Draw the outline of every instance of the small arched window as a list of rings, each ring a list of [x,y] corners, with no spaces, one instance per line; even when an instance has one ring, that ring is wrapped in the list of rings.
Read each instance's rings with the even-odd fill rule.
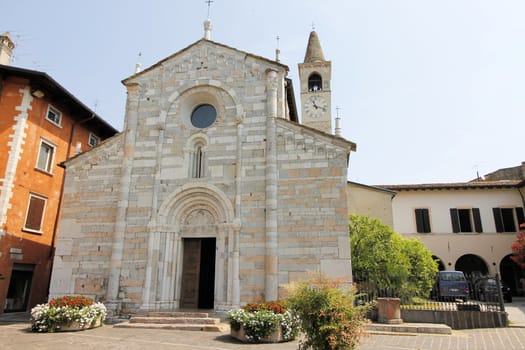
[[[192,153],[191,175],[192,178],[200,178],[204,177],[205,171],[205,154],[203,149],[203,145],[199,143],[197,143],[194,148],[193,155]]]
[[[322,90],[322,79],[320,75],[316,73],[312,73],[314,74],[311,74],[308,80],[308,91],[312,92],[313,91],[318,91]]]

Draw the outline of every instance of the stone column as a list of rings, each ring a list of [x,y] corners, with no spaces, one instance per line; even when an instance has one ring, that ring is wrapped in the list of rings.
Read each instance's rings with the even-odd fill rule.
[[[114,307],[118,307],[120,279],[123,251],[125,230],[126,228],[126,215],[129,199],[132,166],[133,162],[137,123],[138,118],[139,96],[139,92],[140,88],[138,84],[127,86],[128,95],[126,108],[125,141],[123,154],[121,183],[116,218],[115,231],[113,237],[110,271],[107,294],[106,296],[109,303],[118,303]]]
[[[159,252],[160,240],[160,232],[153,231],[149,233],[148,246],[148,259],[147,261],[144,288],[142,296],[142,309],[151,309],[155,301],[156,289],[156,284],[158,273]]]
[[[278,260],[277,237],[277,176],[276,131],[277,103],[278,75],[275,70],[267,70],[267,112],[266,135],[266,173],[265,177],[266,185],[266,243],[265,270],[265,299],[269,301],[278,299]]]
[[[233,232],[232,242],[233,250],[231,257],[232,261],[232,267],[231,271],[232,277],[232,294],[231,303],[233,308],[238,308],[240,305],[240,256],[239,252],[240,242],[240,231],[242,223],[241,214],[241,202],[242,180],[242,148],[243,126],[243,117],[239,116],[237,120],[238,121],[237,128],[237,151],[236,174],[235,185],[236,183],[235,212],[235,219],[232,232]]]

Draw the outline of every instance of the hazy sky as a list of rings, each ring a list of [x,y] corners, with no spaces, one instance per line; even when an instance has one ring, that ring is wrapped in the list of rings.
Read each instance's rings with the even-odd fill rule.
[[[332,107],[339,106],[343,124],[343,137],[357,143],[357,152],[350,156],[349,179],[369,185],[467,181],[500,168],[518,166],[525,157],[525,0],[516,0],[214,0],[209,14],[213,24],[212,40],[258,55],[273,59],[278,37],[282,63],[289,66],[295,89],[296,101],[300,101],[297,63],[303,61],[307,40],[313,24],[319,36],[326,59],[332,61]],[[87,1],[59,0],[35,1],[3,1],[0,7],[0,32],[10,31],[16,45],[13,65],[46,72],[87,105],[118,129],[122,130],[126,94],[121,81],[131,75],[138,61],[146,68],[202,38],[207,6],[204,0],[91,0]]]

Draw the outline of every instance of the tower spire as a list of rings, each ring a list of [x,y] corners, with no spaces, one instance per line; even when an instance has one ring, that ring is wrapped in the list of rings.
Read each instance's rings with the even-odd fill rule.
[[[314,29],[310,34],[306,51],[304,61],[304,63],[322,62],[326,61],[322,50],[319,38]]]

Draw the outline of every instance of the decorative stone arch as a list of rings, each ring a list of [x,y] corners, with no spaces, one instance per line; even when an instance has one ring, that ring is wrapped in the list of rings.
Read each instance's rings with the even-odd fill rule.
[[[207,207],[213,215],[215,220],[215,224],[225,225],[232,224],[234,220],[234,211],[231,202],[221,190],[212,184],[204,183],[195,184],[189,183],[180,187],[166,198],[159,208],[157,222],[161,226],[166,230],[178,230],[190,213],[197,208]]]
[[[195,134],[188,138],[184,148],[184,152],[188,155],[188,178],[201,178],[206,176],[207,166],[207,159],[206,154],[208,149],[209,141],[207,134],[203,133]]]
[[[214,238],[216,243],[215,271],[214,276],[214,308],[218,310],[227,310],[239,304],[238,297],[239,284],[238,273],[238,243],[239,225],[236,223],[232,203],[220,189],[213,185],[205,183],[189,183],[180,187],[166,198],[159,208],[157,217],[153,220],[150,226],[150,236],[148,244],[148,258],[142,308],[149,310],[166,310],[179,308],[181,300],[181,285],[183,270],[183,239],[189,239]]]
[[[200,104],[210,104],[216,108],[218,116],[217,119],[223,119],[227,117],[232,117],[239,121],[244,115],[244,109],[239,97],[234,90],[223,85],[222,82],[210,79],[199,79],[188,82],[183,85],[169,96],[165,104],[162,108],[164,115],[172,114],[185,115],[190,115],[193,110]]]

